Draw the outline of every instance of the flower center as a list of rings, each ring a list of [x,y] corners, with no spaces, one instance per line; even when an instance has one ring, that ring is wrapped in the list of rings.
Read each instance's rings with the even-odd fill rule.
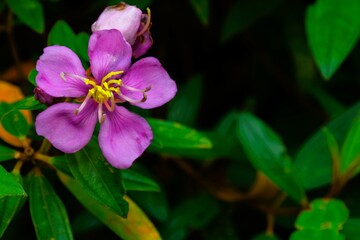
[[[147,93],[152,87],[148,87],[144,89],[140,89],[126,85],[123,83],[122,79],[113,79],[114,77],[124,73],[124,71],[113,71],[104,76],[101,81],[100,86],[95,79],[91,77],[91,73],[88,73],[88,78],[83,77],[75,74],[61,72],[60,76],[65,82],[67,76],[81,80],[87,85],[93,86],[88,91],[87,95],[78,109],[76,109],[75,114],[77,114],[82,111],[90,99],[93,99],[98,105],[98,118],[100,123],[104,122],[105,116],[103,112],[103,104],[109,112],[114,111],[116,103],[122,103],[126,101],[132,103],[136,103],[145,102],[147,99],[146,91]],[[127,96],[122,93],[121,88],[125,89],[130,92],[142,92],[142,99],[138,100],[131,98]]]

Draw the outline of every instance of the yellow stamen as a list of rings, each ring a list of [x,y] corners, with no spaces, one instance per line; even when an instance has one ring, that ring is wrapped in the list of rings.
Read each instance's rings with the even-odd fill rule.
[[[112,77],[123,73],[125,71],[117,71],[113,72],[110,72],[102,78],[102,82],[101,82],[102,84],[107,80]]]

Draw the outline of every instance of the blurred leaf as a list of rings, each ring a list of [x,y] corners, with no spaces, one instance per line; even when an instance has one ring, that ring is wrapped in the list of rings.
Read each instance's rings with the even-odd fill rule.
[[[292,198],[298,202],[304,201],[306,197],[304,190],[299,179],[297,178],[296,171],[289,157],[287,156],[286,149],[279,136],[261,121],[251,114],[245,113],[239,115],[238,122],[238,126],[236,130],[237,135],[240,142],[243,147],[246,154],[253,165],[262,172],[281,189],[285,192]]]
[[[103,156],[100,149],[89,145],[86,146],[86,147],[74,154],[67,154],[66,157],[72,174],[85,191],[98,202],[105,205],[116,213],[123,217],[126,217],[128,210],[128,203],[123,198],[125,191],[124,187],[122,184],[120,175],[115,169],[110,166]]]
[[[87,210],[93,214],[101,221],[113,231],[118,236],[125,240],[160,240],[161,238],[153,224],[151,222],[139,207],[130,199],[126,197],[126,199],[129,203],[129,207],[130,211],[128,213],[127,219],[125,219],[116,214],[108,208],[100,204],[87,194],[82,186],[78,182],[64,174],[58,171],[58,175],[60,179],[69,190]]]
[[[28,79],[30,83],[34,86],[36,86],[36,80],[35,80],[38,73],[36,69],[35,68],[31,70],[28,75]]]
[[[16,177],[9,173],[0,165],[0,187],[1,185],[0,192],[0,198],[2,198],[8,196],[15,196],[26,197],[27,195],[22,186],[18,181],[16,178]]]
[[[43,175],[39,171],[30,176],[32,177],[29,195],[30,211],[32,219],[36,232],[37,237],[39,240],[58,239],[73,239],[69,221],[65,207],[60,199],[55,192],[50,184]]]
[[[80,58],[88,62],[89,62],[88,49],[88,44],[90,36],[88,33],[82,32],[76,36],[76,51],[79,55]]]
[[[305,239],[306,235],[308,239],[320,239],[346,239],[339,232],[349,216],[349,212],[345,205],[341,200],[335,199],[314,199],[310,204],[310,209],[302,211],[298,216],[295,224],[298,231],[294,233],[291,237],[291,239]]]
[[[360,219],[358,218],[351,218],[347,220],[343,226],[342,234],[343,233],[344,233],[346,237],[347,240],[359,240],[360,238]]]
[[[14,159],[17,152],[17,151],[11,148],[10,148],[0,145],[0,162],[3,161]]]
[[[332,162],[327,141],[323,132],[319,129],[300,149],[295,160],[295,166],[298,174],[305,189],[311,189],[322,186],[330,182],[332,174]],[[341,147],[347,134],[353,121],[360,113],[360,104],[357,104],[351,108],[325,126],[335,137],[337,142]]]
[[[200,20],[203,25],[208,25],[209,21],[209,0],[190,0],[190,2],[192,6]]]
[[[345,205],[341,200],[335,199],[314,199],[310,204],[310,209],[302,211],[297,218],[295,225],[299,229],[305,229],[318,230],[320,231],[326,228],[329,229],[333,229],[338,230],[342,229],[342,226],[346,221],[349,215],[349,211],[347,209]]]
[[[199,132],[194,129],[187,127],[178,123],[166,121],[158,119],[146,118],[151,127],[154,135],[154,139],[159,142],[160,142],[164,149],[165,148],[192,149],[196,149],[198,148],[203,149],[212,148],[212,143],[203,133]]]
[[[156,182],[141,174],[131,169],[125,169],[121,171],[122,180],[127,191],[160,191],[160,187],[159,186]]]
[[[103,223],[92,214],[86,210],[85,210],[79,214],[73,219],[71,220],[71,224],[73,231],[74,234],[81,234],[96,230],[105,227]]]
[[[30,28],[39,33],[43,33],[44,31],[44,20],[43,9],[41,3],[37,0],[5,0],[8,5],[13,13],[18,17],[21,22],[29,26]]]
[[[358,117],[353,123],[350,128],[345,139],[341,152],[341,172],[344,173],[350,169],[353,165],[355,163],[360,161],[360,118]],[[356,174],[358,171],[357,169]]]
[[[67,155],[59,155],[61,156],[51,157],[48,163],[50,164],[58,170],[72,177],[73,176],[71,171],[69,167],[68,160],[66,156]]]
[[[227,41],[253,24],[276,9],[281,2],[281,0],[253,0],[251,1],[237,1],[234,6],[230,7],[230,10],[226,17],[222,28],[221,35],[221,42],[226,42]]]
[[[65,46],[76,52],[76,45],[77,39],[75,34],[71,27],[63,20],[58,20],[51,29],[48,35],[48,45],[56,45]]]
[[[175,97],[170,103],[170,108],[168,112],[168,120],[176,122],[190,126],[194,126],[200,107],[202,95],[203,83],[203,75],[196,75],[191,78],[183,88],[178,93]]]
[[[17,147],[23,147],[23,142],[19,140],[17,136],[15,136],[10,133],[5,129],[4,128],[1,123],[1,115],[5,114],[13,110],[13,108],[10,104],[20,100],[24,98],[24,96],[22,93],[20,88],[12,84],[6,82],[0,81],[0,138],[10,145]],[[32,116],[30,111],[24,110],[19,111],[22,113],[29,124],[33,123],[32,122]]]
[[[26,201],[26,197],[24,196],[7,196],[0,198],[0,239],[7,228],[9,224],[15,215],[20,209]],[[22,179],[20,174],[13,174],[13,175],[17,180],[21,185],[22,183]]]
[[[169,212],[169,208],[166,196],[164,192],[165,191],[155,192],[143,192],[131,191],[133,192],[129,192],[129,194],[130,198],[134,200],[147,214],[159,221],[163,222],[167,220],[168,218]]]
[[[230,214],[228,212],[230,211],[223,211],[222,209],[220,217],[218,217],[213,221],[202,231],[204,236],[204,240],[237,240],[241,239],[238,235],[237,226],[235,226],[233,219],[232,219]]]
[[[324,126],[323,130],[328,146],[331,157],[332,164],[332,168],[333,172],[335,170],[337,173],[338,175],[340,172],[340,160],[341,160],[340,156],[340,152],[339,147],[336,140],[335,136],[325,127]],[[337,176],[335,177],[340,177],[338,176]],[[334,173],[333,174],[334,176]]]
[[[323,89],[314,85],[312,85],[312,86],[308,88],[311,93],[318,101],[325,110],[329,115],[329,116],[333,118],[338,116],[342,113],[345,112],[346,108],[337,100]]]
[[[1,106],[3,112],[0,113],[0,121],[5,130],[16,137],[20,139],[24,139],[29,131],[30,127],[23,114],[19,111],[14,109],[9,105],[5,103],[0,103],[0,108]]]
[[[166,239],[181,239],[177,236],[186,234],[186,229],[199,229],[203,228],[213,220],[220,210],[218,202],[213,198],[208,195],[202,194],[188,199],[175,208],[168,219],[164,229],[162,229],[162,236]]]
[[[324,78],[327,79],[331,78],[356,44],[360,35],[360,1],[354,0],[317,0],[316,3],[308,7],[306,15],[306,29],[309,45],[318,66]]]
[[[3,11],[5,7],[5,2],[4,1],[0,1],[0,13],[3,12]]]
[[[316,231],[308,229],[304,230],[295,232],[291,235],[290,240],[302,240],[306,239],[317,240],[345,240],[345,236],[344,236],[338,232],[332,229],[325,229],[322,231]]]
[[[13,108],[19,110],[37,110],[41,109],[44,110],[45,108],[45,106],[38,101],[34,99],[34,96],[32,95],[14,103],[12,105]]]
[[[266,234],[261,234],[256,236],[253,238],[251,239],[254,240],[279,240],[279,238],[274,235],[267,234],[265,233]]]
[[[127,0],[126,3],[130,5],[135,5],[139,8],[144,10],[145,9],[152,3],[152,0]],[[108,0],[106,5],[115,5],[119,3],[119,1],[117,0]]]

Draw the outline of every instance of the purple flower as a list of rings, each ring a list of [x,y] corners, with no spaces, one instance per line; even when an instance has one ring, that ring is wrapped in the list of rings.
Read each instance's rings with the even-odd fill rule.
[[[133,57],[137,58],[142,55],[145,54],[152,45],[153,41],[150,33],[151,21],[151,16],[149,8],[146,14],[142,14],[141,10],[135,6],[128,5],[124,2],[120,2],[119,4],[112,6],[107,7],[100,15],[97,20],[97,21],[92,24],[92,31],[95,32],[100,30],[104,30],[115,29],[121,32],[126,41],[132,46],[133,53]]]
[[[82,98],[82,104],[66,102],[53,105],[37,116],[35,124],[37,133],[46,138],[57,148],[66,153],[72,153],[81,149],[89,142],[95,127],[97,120],[100,122],[99,145],[105,157],[111,165],[117,168],[129,168],[133,161],[140,156],[149,145],[153,137],[151,129],[146,120],[139,116],[130,112],[122,106],[118,106],[117,103],[128,102],[133,105],[146,109],[161,106],[173,98],[177,90],[175,82],[172,80],[156,58],[150,57],[144,58],[131,65],[131,48],[118,30],[102,30],[92,34],[90,38],[88,52],[90,60],[91,72],[86,72],[76,54],[68,48],[63,46],[52,46],[45,48],[43,54],[38,61],[36,67],[38,74],[36,80],[38,86],[48,94],[55,97]]]

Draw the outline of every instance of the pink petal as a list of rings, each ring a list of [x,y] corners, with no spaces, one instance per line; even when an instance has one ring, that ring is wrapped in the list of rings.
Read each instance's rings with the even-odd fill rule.
[[[104,122],[100,125],[99,140],[99,144],[106,159],[113,167],[122,169],[130,167],[135,159],[139,157],[145,150],[149,146],[153,136],[150,126],[145,119],[129,111],[123,107],[117,106],[113,112],[108,112]]]
[[[38,86],[51,96],[56,97],[79,97],[83,96],[87,94],[88,88],[81,79],[66,76],[66,80],[62,79],[60,75],[62,73],[69,73],[81,76],[82,77],[86,77],[85,71],[78,56],[74,52],[68,48],[63,46],[51,46],[45,48],[43,53],[37,62],[36,67],[38,74],[36,78],[36,82]]]
[[[132,51],[130,46],[124,39],[122,35],[118,30],[113,29],[111,30],[103,30],[94,32],[91,36],[89,42],[89,46],[88,51],[90,59],[90,62],[92,73],[96,80],[100,83],[103,77],[107,74],[114,71],[123,71],[127,70],[130,64]]]
[[[59,103],[51,106],[37,116],[35,124],[37,134],[43,136],[51,142],[54,147],[66,153],[73,153],[84,147],[90,140],[96,124],[97,118],[97,104],[94,102],[88,102],[84,109],[76,115],[74,114],[75,110],[81,105],[73,103]]]
[[[163,105],[174,97],[177,91],[176,83],[173,81],[157,59],[152,57],[148,57],[140,60],[135,63],[131,67],[122,79],[124,84],[138,89],[144,89],[151,86],[151,90],[147,92],[147,99],[145,102],[132,104],[145,109],[157,107]],[[131,91],[121,88],[122,93],[130,98],[139,100],[142,99],[142,93]]]

